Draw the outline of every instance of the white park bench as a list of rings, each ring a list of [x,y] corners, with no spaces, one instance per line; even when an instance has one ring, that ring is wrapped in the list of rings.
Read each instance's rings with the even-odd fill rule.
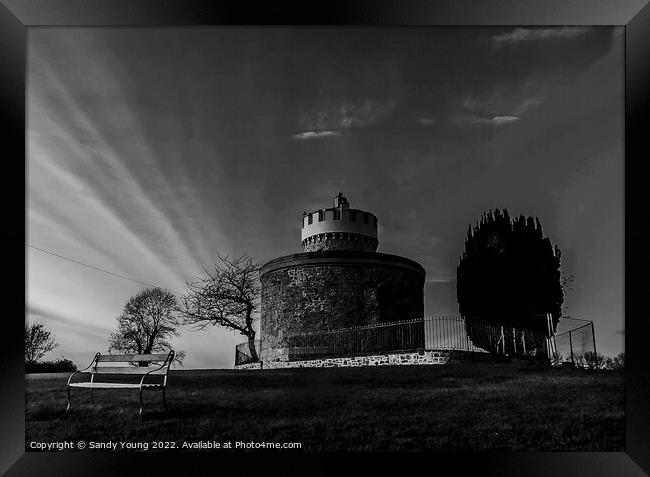
[[[158,389],[162,391],[163,402],[166,410],[167,406],[165,395],[165,391],[167,384],[167,375],[171,364],[174,358],[174,352],[170,350],[169,354],[132,354],[114,355],[97,353],[88,367],[73,373],[69,378],[67,383],[68,403],[66,411],[70,410],[71,404],[70,388],[86,388],[90,389],[91,404],[93,400],[93,389],[139,389],[140,406],[139,414],[142,415],[143,406],[142,389]],[[90,381],[78,382],[72,382],[73,377],[78,374],[90,374]],[[114,382],[116,377],[128,378],[134,375],[142,376],[138,383],[131,379],[127,382]],[[113,363],[126,363],[131,365],[123,366],[114,366]],[[105,380],[104,377],[110,375],[114,377],[110,380]],[[146,366],[140,365],[146,362]]]

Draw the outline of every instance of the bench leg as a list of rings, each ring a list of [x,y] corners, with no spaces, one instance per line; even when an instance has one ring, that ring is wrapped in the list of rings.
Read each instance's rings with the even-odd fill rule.
[[[139,415],[142,416],[143,406],[142,389],[141,387],[140,389],[139,396],[140,402]]]
[[[69,411],[69,410],[71,406],[71,399],[70,392],[70,388],[69,386],[67,387],[68,403],[66,408],[66,412]]]

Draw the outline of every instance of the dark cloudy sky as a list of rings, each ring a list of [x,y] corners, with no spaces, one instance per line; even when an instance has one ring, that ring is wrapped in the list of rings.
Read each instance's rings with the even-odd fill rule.
[[[566,301],[568,315],[595,320],[599,351],[611,355],[623,350],[623,30],[602,28],[146,28],[34,28],[29,30],[28,85],[28,242],[32,245],[131,278],[183,293],[185,283],[211,264],[217,253],[248,253],[262,260],[300,251],[300,220],[303,210],[329,206],[335,193],[342,191],[353,206],[371,211],[379,217],[380,251],[403,255],[418,261],[426,268],[425,314],[457,314],[454,276],[467,228],[487,209],[507,207],[511,215],[537,215],[545,232],[563,252],[563,272],[576,278]],[[29,248],[27,318],[44,322],[55,332],[59,345],[47,358],[66,357],[83,364],[106,345],[125,300],[145,287]],[[184,328],[175,346],[188,351],[186,367],[232,367],[235,346],[242,338],[217,328],[198,333]]]

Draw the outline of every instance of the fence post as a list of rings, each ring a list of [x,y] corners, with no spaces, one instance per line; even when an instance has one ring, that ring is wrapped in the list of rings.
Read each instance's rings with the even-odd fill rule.
[[[504,328],[502,324],[501,328],[501,332],[500,339],[502,347],[502,354],[505,355],[506,355],[505,350],[505,341]]]
[[[553,358],[553,345],[551,329],[551,315],[550,313],[546,313],[546,328],[548,331],[548,337],[546,340],[548,351],[548,358],[552,360]]]
[[[513,348],[513,353],[516,357],[517,352],[516,349],[516,331],[514,327],[512,329]]]
[[[571,330],[569,330],[569,334],[570,350],[570,354],[572,365],[575,366],[572,343]]]
[[[592,320],[591,323],[592,335],[594,350],[594,358],[596,358],[597,354],[596,345],[595,334],[595,330],[594,325]]]

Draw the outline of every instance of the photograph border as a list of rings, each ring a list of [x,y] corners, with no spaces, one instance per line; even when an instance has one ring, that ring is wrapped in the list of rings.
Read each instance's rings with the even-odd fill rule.
[[[648,108],[650,101],[650,6],[646,0],[485,0],[477,2],[469,0],[426,1],[422,0],[350,0],[319,5],[266,2],[258,5],[243,1],[161,0],[0,0],[0,115],[4,118],[5,184],[1,189],[4,196],[5,233],[1,237],[9,267],[4,272],[9,309],[5,313],[4,344],[0,360],[1,424],[0,471],[10,475],[88,475],[90,468],[94,476],[136,473],[135,469],[146,466],[148,471],[182,469],[188,474],[201,465],[215,472],[226,472],[225,463],[238,465],[241,474],[292,470],[288,461],[298,453],[266,453],[258,460],[236,453],[174,453],[120,454],[80,452],[25,453],[25,390],[22,345],[18,297],[26,294],[26,202],[27,192],[26,153],[26,45],[29,29],[44,26],[76,27],[113,26],[152,27],[230,25],[507,26],[617,25],[625,27],[625,342],[626,364],[625,401],[625,452],[478,453],[467,455],[436,453],[409,455],[408,469],[420,465],[450,466],[456,474],[475,471],[484,475],[577,476],[644,475],[650,470],[650,395],[650,354],[648,350],[648,310],[643,306],[650,261],[650,216],[646,191],[650,177]],[[403,456],[355,454],[348,456],[361,461],[366,470],[405,470]],[[341,461],[324,455],[302,453],[298,460],[309,459],[312,474],[341,472]]]

